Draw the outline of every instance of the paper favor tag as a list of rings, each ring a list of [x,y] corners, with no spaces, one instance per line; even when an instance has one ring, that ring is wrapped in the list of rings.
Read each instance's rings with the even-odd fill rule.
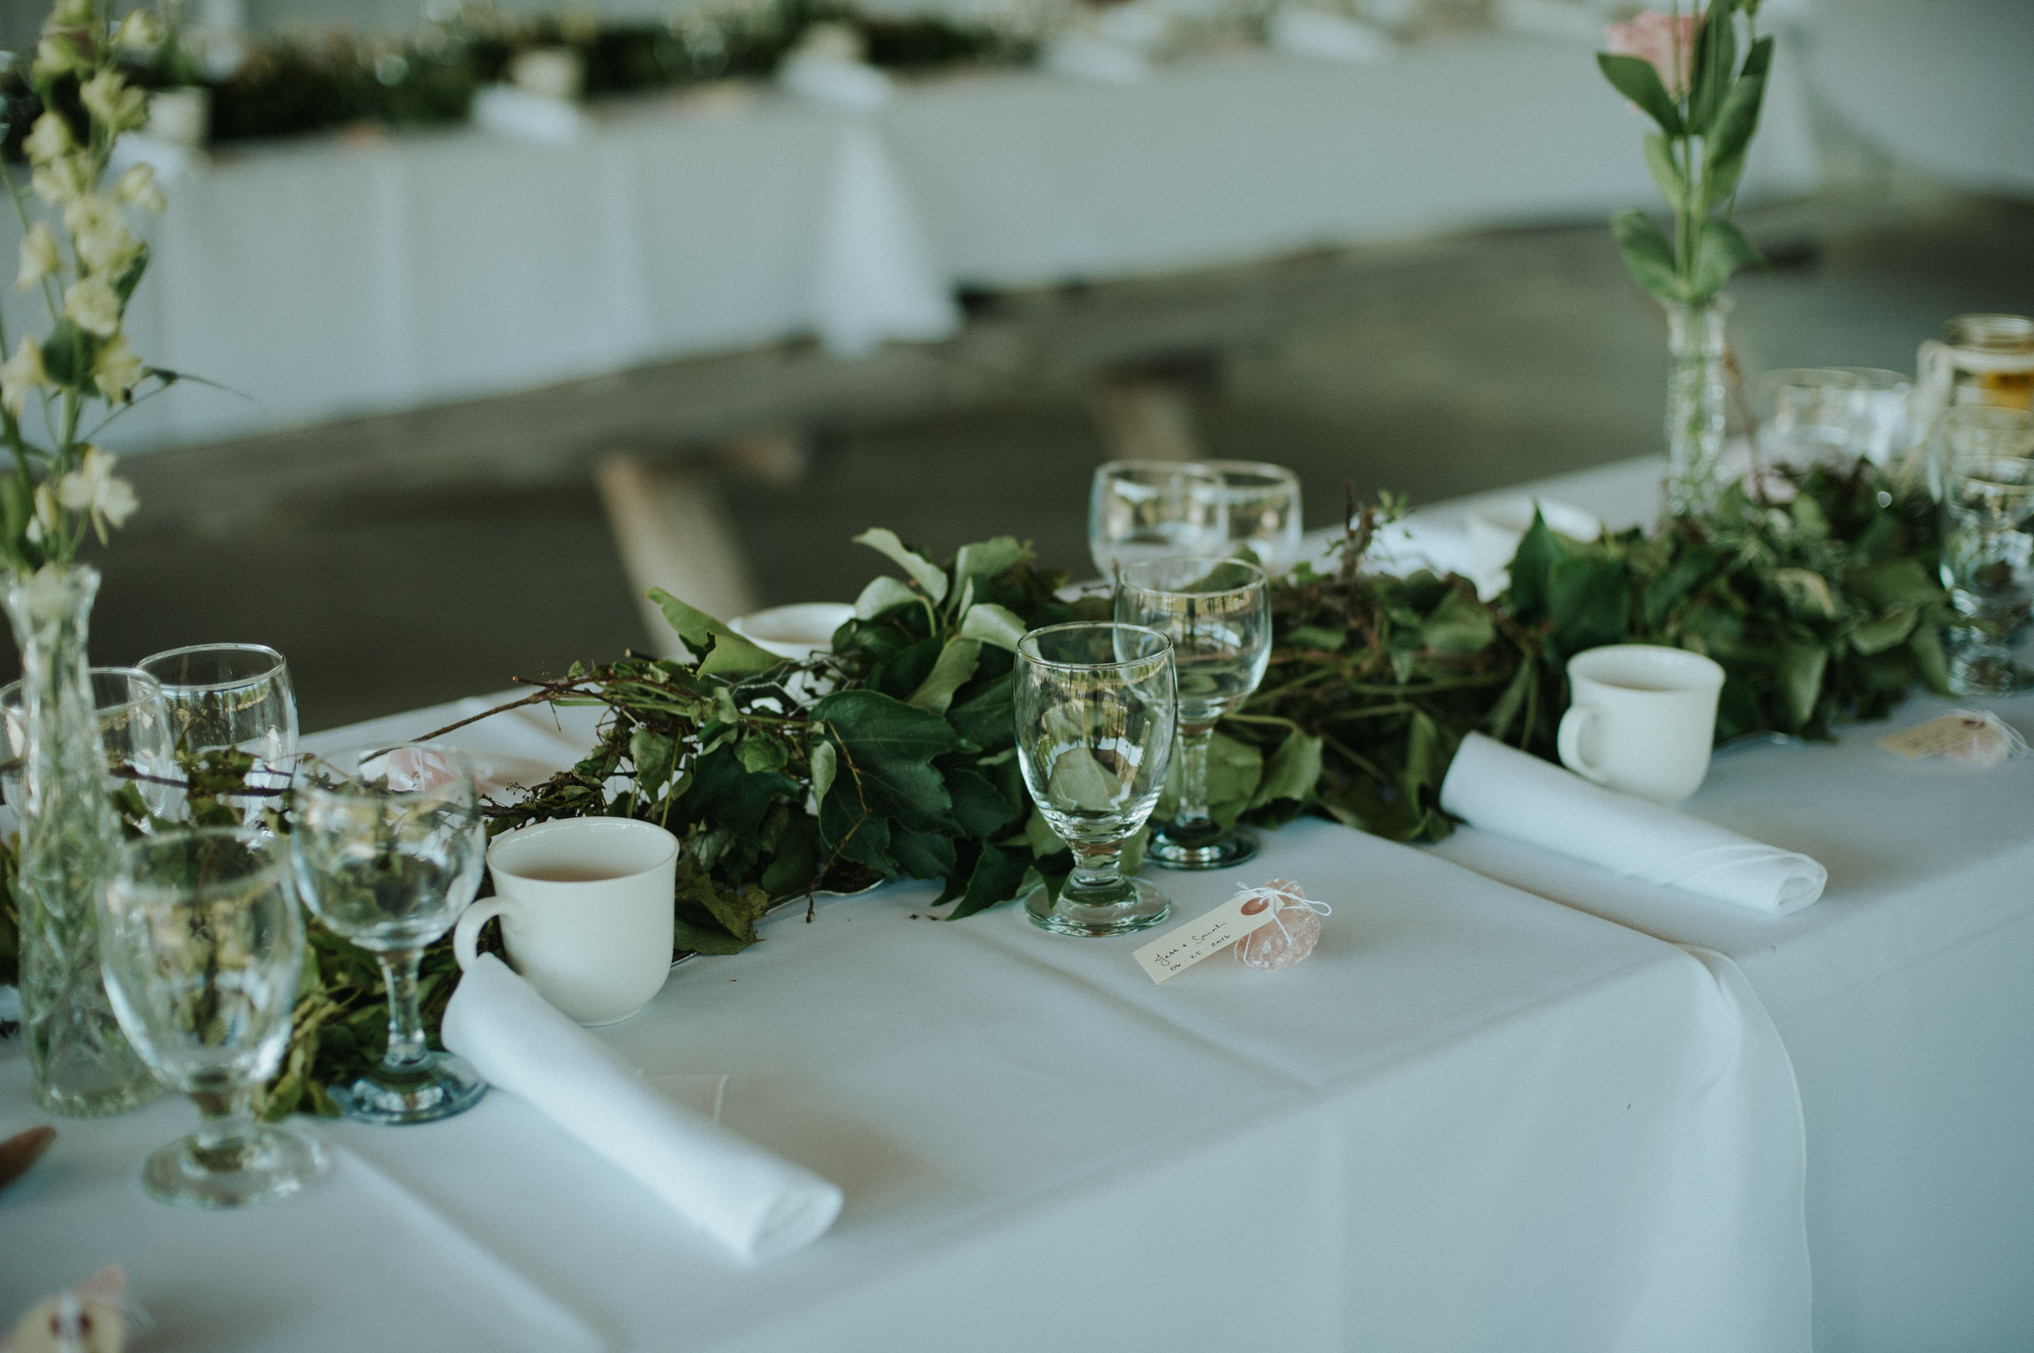
[[[1995,718],[1959,711],[1877,739],[1877,745],[1906,759],[1913,760],[1958,751],[1965,753],[1960,759],[1975,759],[1987,764],[2005,760],[2015,749],[2012,745],[2016,740]],[[1997,756],[1972,758],[1969,753],[1975,744],[1988,751],[1992,742],[1997,742]]]
[[[1169,931],[1136,950],[1133,955],[1155,983],[1162,983],[1194,964],[1230,946],[1239,939],[1276,920],[1278,904],[1264,896],[1260,889],[1238,895],[1212,910]]]

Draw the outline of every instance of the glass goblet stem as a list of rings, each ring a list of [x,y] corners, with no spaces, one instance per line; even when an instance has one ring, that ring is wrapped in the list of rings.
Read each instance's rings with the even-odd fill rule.
[[[389,1032],[387,1048],[382,1064],[388,1070],[412,1070],[428,1062],[430,1058],[419,1004],[419,968],[422,950],[411,949],[379,955],[385,978],[389,1010]]]
[[[1117,904],[1122,900],[1123,882],[1120,870],[1120,859],[1124,841],[1119,839],[1105,842],[1081,842],[1072,844],[1074,867],[1062,891],[1064,897],[1072,901],[1093,905]]]
[[[228,1089],[212,1091],[190,1091],[188,1096],[201,1113],[201,1124],[190,1137],[192,1159],[204,1172],[224,1174],[245,1169],[250,1155],[256,1148],[257,1125],[251,1109],[254,1086],[240,1085]]]
[[[1169,837],[1194,839],[1221,832],[1210,816],[1207,798],[1207,759],[1214,729],[1214,723],[1188,725],[1183,723],[1179,732],[1181,760],[1181,793],[1179,805],[1173,820],[1166,828]]]

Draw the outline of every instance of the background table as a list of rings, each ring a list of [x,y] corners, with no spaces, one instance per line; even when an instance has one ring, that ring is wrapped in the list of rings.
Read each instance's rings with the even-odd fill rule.
[[[140,1195],[138,1160],[194,1118],[177,1103],[106,1123],[67,1124],[49,1158],[0,1198],[0,1311],[115,1259],[159,1322],[151,1348],[974,1349],[1806,1349],[1809,1317],[1798,1110],[1783,1051],[1734,968],[1492,882],[1428,854],[1314,820],[1277,833],[1252,873],[1297,876],[1336,906],[1314,958],[1285,974],[1254,973],[1222,957],[1156,988],[1129,958],[1138,937],[1079,942],[1037,932],[1009,907],[953,925],[915,918],[932,894],[914,885],[777,913],[748,954],[681,965],[649,1011],[600,1035],[645,1072],[729,1071],[729,1125],[840,1182],[848,1205],[835,1229],[809,1250],[759,1270],[741,1268],[622,1176],[508,1095],[493,1094],[463,1118],[406,1130],[318,1124],[339,1159],[334,1178],[281,1204],[224,1216],[163,1209]],[[470,729],[498,770],[561,752],[533,718]],[[0,1064],[0,1133],[31,1122],[20,1056]],[[369,743],[424,731],[455,711],[430,711],[318,741]],[[1228,895],[1232,876],[1167,877],[1188,915]]]
[[[188,385],[134,410],[110,440],[126,448],[213,440],[354,415],[490,395],[656,361],[816,333],[839,352],[950,333],[959,322],[955,288],[1023,286],[1200,267],[1428,230],[1594,217],[1657,197],[1640,157],[1641,124],[1594,72],[1589,44],[1490,31],[1422,42],[1388,63],[1355,68],[1255,50],[1181,61],[1130,87],[1093,85],[1034,70],[905,82],[876,113],[833,111],[754,87],[600,107],[576,143],[542,146],[474,131],[280,143],[231,152],[171,187],[168,213],[155,227],[151,270],[131,316],[136,351],[245,395]],[[1750,196],[1806,191],[1818,173],[1802,85],[1780,81],[1769,97],[1746,185]],[[31,321],[34,297],[0,296],[12,333]],[[0,258],[13,258],[20,225],[2,221]]]

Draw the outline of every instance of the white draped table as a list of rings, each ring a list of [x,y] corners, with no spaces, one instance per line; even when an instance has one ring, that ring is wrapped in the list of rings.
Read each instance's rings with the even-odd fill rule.
[[[646,1074],[727,1071],[726,1124],[841,1184],[848,1202],[836,1227],[810,1249],[762,1268],[742,1268],[629,1180],[515,1099],[497,1092],[458,1120],[401,1130],[317,1123],[338,1160],[334,1176],[292,1199],[232,1215],[173,1211],[145,1199],[135,1174],[145,1150],[189,1126],[193,1110],[170,1102],[109,1123],[68,1123],[45,1162],[0,1197],[0,1312],[116,1260],[156,1323],[148,1349],[598,1349],[785,1350],[1459,1349],[1806,1350],[1810,1339],[1800,1117],[1783,1049],[1736,968],[1521,892],[1420,851],[1312,820],[1278,832],[1249,874],[1295,876],[1337,908],[1311,961],[1282,975],[1249,971],[1222,956],[1158,988],[1130,960],[1138,937],[1079,942],[1034,931],[1009,907],[952,925],[919,918],[932,893],[915,884],[777,913],[748,954],[682,964],[648,1011],[599,1035]],[[464,735],[500,773],[567,755],[533,718],[479,724]],[[0,1134],[35,1122],[19,1052],[0,1059]],[[458,710],[430,711],[317,740],[366,743],[425,731]],[[1187,914],[1225,898],[1237,877],[1167,876]]]
[[[504,392],[811,333],[849,354],[887,340],[943,337],[958,325],[955,287],[1035,285],[1217,265],[1428,230],[1589,218],[1656,198],[1639,150],[1643,125],[1600,80],[1587,43],[1492,31],[1429,39],[1376,66],[1348,66],[1253,50],[1164,64],[1135,86],[1094,85],[1035,70],[904,81],[880,110],[833,110],[761,88],[601,105],[565,145],[505,140],[477,130],[277,143],[232,150],[175,183],[131,317],[134,347],[157,365],[202,376],[239,395],[191,385],[133,411],[112,440],[124,448],[189,443]],[[1812,189],[1818,168],[1800,83],[1781,81],[1769,97],[1746,185],[1752,196]],[[35,298],[0,295],[11,333],[23,332]],[[13,260],[20,226],[0,218],[0,259]]]
[[[1947,701],[1928,696],[1913,698],[1886,723],[1841,728],[1836,745],[1753,745],[1719,753],[1704,785],[1681,810],[1823,862],[1830,876],[1822,901],[1787,918],[1766,917],[1631,880],[1472,829],[1458,831],[1437,852],[1486,874],[1661,938],[1726,954],[1740,966],[1779,1028],[1798,1079],[1808,1135],[1808,1219],[1814,1265],[1816,1347],[1838,1353],[2034,1348],[2034,980],[2034,759],[1978,771],[1939,761],[1909,763],[1873,745],[1877,737],[1959,707],[1989,708],[2034,738],[2034,699]],[[1651,519],[1657,509],[1660,463],[1648,457],[1517,489],[1588,507],[1615,529]],[[1462,503],[1420,513],[1434,554],[1448,555]]]

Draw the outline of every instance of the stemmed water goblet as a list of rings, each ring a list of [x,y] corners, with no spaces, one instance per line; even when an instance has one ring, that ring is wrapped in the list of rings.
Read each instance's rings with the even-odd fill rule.
[[[1207,462],[1222,481],[1228,527],[1228,550],[1247,549],[1270,574],[1281,575],[1299,562],[1302,551],[1303,524],[1300,486],[1297,476],[1289,469],[1270,463],[1228,460]]]
[[[129,784],[135,787],[145,807],[156,817],[165,817],[177,771],[168,710],[161,687],[154,678],[137,668],[93,667],[88,672],[107,767],[116,791]],[[0,794],[18,810],[22,808],[20,764],[27,752],[28,735],[23,682],[17,681],[0,689],[0,722],[4,727],[9,760],[0,765]]]
[[[252,755],[254,763],[245,778],[249,795],[233,796],[246,824],[256,823],[275,796],[288,791],[297,745],[299,719],[286,660],[277,651],[257,644],[207,644],[168,650],[144,658],[138,666],[161,685],[170,714],[177,754],[189,761],[211,751],[238,750]]]
[[[2034,460],[2016,456],[1976,456],[1954,462],[1945,469],[1940,575],[1959,617],[1948,675],[1950,688],[1960,695],[1997,696],[2028,689],[2034,675],[2016,661],[2010,647],[2013,631],[2027,621],[2034,598]]]
[[[1254,692],[1268,667],[1272,632],[1265,570],[1246,561],[1207,556],[1141,563],[1122,570],[1114,611],[1118,622],[1152,628],[1172,640],[1177,677],[1180,754],[1180,804],[1172,821],[1158,829],[1145,858],[1166,868],[1211,869],[1237,864],[1255,854],[1258,844],[1250,833],[1220,824],[1211,816],[1207,799],[1207,757],[1215,725]]]
[[[477,893],[485,855],[485,836],[472,764],[452,749],[412,745],[376,752],[306,758],[293,793],[291,848],[298,884],[307,905],[327,927],[376,956],[384,974],[390,1006],[387,1051],[376,1069],[328,1091],[346,1117],[383,1124],[426,1122],[463,1112],[485,1094],[486,1084],[462,1058],[428,1049],[419,1007],[419,965],[424,949],[447,930]]]
[[[1822,461],[1843,461],[1863,451],[1861,432],[1868,412],[1869,389],[1865,380],[1853,370],[1831,368],[1775,370],[1760,378],[1768,415],[1758,438],[1761,457],[1770,464],[1804,468]]]
[[[1122,624],[1080,622],[1037,629],[1022,637],[1012,678],[1019,765],[1031,794],[1046,822],[1072,849],[1075,867],[1055,897],[1042,883],[1022,903],[1030,920],[1041,928],[1074,936],[1103,936],[1140,930],[1163,921],[1170,911],[1170,897],[1150,882],[1121,874],[1121,854],[1126,841],[1144,828],[1164,784],[1174,736],[1176,689],[1171,642],[1152,629]]]
[[[1119,460],[1106,463],[1095,470],[1090,497],[1089,542],[1092,559],[1104,580],[1113,578],[1118,566],[1149,559],[1224,552],[1228,538],[1227,496],[1220,474],[1206,465],[1173,461]]]
[[[260,1125],[250,1113],[253,1091],[276,1069],[286,1049],[305,940],[283,843],[249,827],[171,831],[129,841],[117,856],[100,901],[101,960],[111,1004],[131,1044],[160,1079],[191,1097],[204,1117],[199,1130],[152,1153],[141,1174],[148,1192],[161,1201],[214,1208],[239,1206],[291,1193],[326,1169],[326,1154],[317,1141],[284,1127]]]

